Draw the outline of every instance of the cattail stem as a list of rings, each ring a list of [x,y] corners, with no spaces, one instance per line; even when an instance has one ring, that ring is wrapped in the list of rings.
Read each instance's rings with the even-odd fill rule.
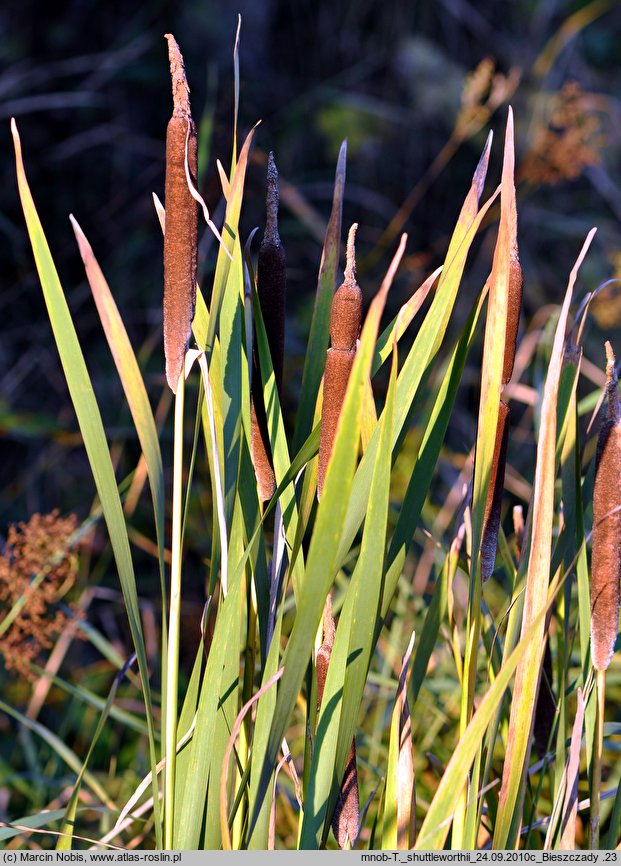
[[[169,617],[168,650],[166,661],[166,703],[164,717],[165,726],[164,731],[166,764],[165,769],[164,804],[164,846],[167,851],[173,849],[175,775],[177,731],[177,708],[181,594],[181,571],[183,499],[182,481],[183,473],[183,425],[184,403],[184,375],[182,370],[177,383],[175,405],[174,428],[173,489],[172,512],[171,579]]]
[[[592,764],[592,775],[590,811],[591,850],[599,849],[600,811],[603,749],[606,670],[598,670],[595,687],[597,692],[595,735]]]

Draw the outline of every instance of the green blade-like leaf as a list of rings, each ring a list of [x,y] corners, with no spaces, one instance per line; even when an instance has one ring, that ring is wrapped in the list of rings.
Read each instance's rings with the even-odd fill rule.
[[[294,438],[294,452],[299,450],[311,431],[316,401],[325,364],[325,354],[328,347],[330,318],[332,298],[336,287],[336,275],[339,264],[342,210],[346,170],[347,142],[343,141],[339,154],[336,170],[332,209],[326,233],[320,266],[316,300],[312,318],[303,374]]]
[[[56,847],[57,852],[71,850],[72,846],[73,836],[81,786],[91,756],[108,719],[118,687],[132,659],[126,666],[116,675],[94,732],[91,739],[91,743],[73,788],[65,813],[60,831],[63,835],[59,837]]]
[[[516,843],[521,818],[527,767],[530,751],[532,726],[541,670],[545,624],[538,616],[540,610],[545,607],[550,572],[552,533],[554,518],[554,495],[556,446],[557,400],[568,314],[577,273],[595,233],[594,228],[588,235],[572,272],[555,334],[553,350],[544,389],[532,504],[532,539],[529,555],[522,632],[535,620],[539,625],[518,669],[514,690],[497,820],[494,832],[494,845],[504,850]]]
[[[391,460],[391,435],[393,421],[397,363],[396,344],[393,344],[393,363],[385,407],[381,417],[378,456],[372,481],[360,554],[345,597],[332,650],[317,727],[314,754],[306,793],[304,815],[300,839],[301,848],[316,847],[325,818],[330,820],[340,787],[357,721],[368,669],[375,642],[375,627],[382,596]]]
[[[482,699],[466,730],[460,739],[443,774],[442,778],[426,815],[415,846],[416,850],[441,850],[448,834],[453,814],[463,790],[463,781],[467,776],[483,740],[487,729],[519,663],[523,659],[531,641],[544,622],[546,614],[554,602],[554,599],[562,584],[559,580],[550,589],[550,594],[546,605],[523,635],[520,641],[503,665],[496,678]]]
[[[29,188],[23,164],[21,145],[14,119],[11,124],[15,150],[19,193],[49,316],[61,361],[106,522],[123,592],[130,629],[137,657],[149,730],[149,743],[151,767],[155,777],[156,755],[154,726],[148,668],[141,623],[135,578],[124,516],[101,417],[68,306],[58,276]],[[156,823],[159,832],[159,801],[154,787]]]
[[[84,782],[101,803],[109,809],[116,811],[115,804],[111,801],[102,785],[94,774],[84,769],[85,765],[71,749],[67,747],[63,740],[38,721],[29,718],[10,705],[0,699],[0,710],[15,719],[18,723],[34,733],[44,741],[58,756],[64,762],[77,774],[81,776]]]
[[[361,335],[360,344],[349,380],[344,404],[340,417],[332,456],[328,466],[323,494],[318,508],[314,531],[310,544],[305,577],[298,601],[299,610],[304,614],[296,618],[283,661],[285,671],[280,685],[266,754],[263,759],[254,812],[250,820],[250,834],[253,830],[259,809],[265,796],[290,715],[293,709],[310,656],[326,597],[337,570],[336,556],[348,502],[357,457],[364,382],[369,373],[381,315],[388,289],[404,248],[405,235],[384,283],[372,303]]]
[[[478,211],[478,202],[487,164],[487,148],[475,173],[472,186],[463,207],[450,243],[445,263],[433,301],[398,377],[394,426],[392,441],[394,446],[399,439],[419,387],[442,341],[455,301],[470,247],[485,215],[498,194],[498,190]],[[376,455],[379,435],[376,428],[356,474],[345,526],[339,549],[338,560],[342,562],[347,553],[363,519]]]
[[[166,598],[164,582],[165,578],[164,559],[164,488],[162,458],[156,426],[142,376],[130,341],[112,294],[91,247],[76,219],[70,214],[71,221],[85,268],[87,277],[98,311],[101,323],[117,369],[130,410],[146,463],[153,504],[163,598]]]

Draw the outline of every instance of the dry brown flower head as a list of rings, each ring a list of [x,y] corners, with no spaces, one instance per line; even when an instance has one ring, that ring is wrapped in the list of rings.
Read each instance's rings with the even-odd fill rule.
[[[587,166],[595,165],[600,162],[600,152],[605,143],[602,121],[602,101],[594,94],[583,91],[578,82],[567,82],[559,92],[548,95],[548,103],[543,122],[537,126],[532,139],[532,145],[525,157],[522,167],[522,178],[532,185],[546,184],[551,185],[578,178]]]
[[[77,556],[72,550],[72,536],[77,526],[77,519],[74,514],[64,518],[55,510],[48,514],[34,514],[28,521],[10,526],[6,542],[0,556],[0,621],[22,600],[22,606],[14,620],[0,637],[0,649],[7,669],[27,678],[33,678],[30,666],[64,629],[69,619],[68,615],[55,607],[75,583],[77,572]]]

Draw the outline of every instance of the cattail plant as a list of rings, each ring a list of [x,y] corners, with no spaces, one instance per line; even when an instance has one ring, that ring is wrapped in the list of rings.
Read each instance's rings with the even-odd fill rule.
[[[196,186],[197,172],[197,134],[190,107],[188,85],[182,56],[176,41],[171,34],[167,34],[173,97],[173,113],[167,127],[165,196],[166,220],[164,243],[164,344],[166,363],[166,375],[169,386],[175,394],[190,336],[195,306],[197,258],[197,205],[190,191],[186,169],[192,184]]]
[[[360,332],[362,313],[362,294],[355,277],[355,236],[358,224],[351,225],[348,238],[345,270],[343,283],[336,291],[332,302],[330,325],[331,348],[327,352],[324,380],[321,427],[318,466],[317,493],[320,498],[334,442],[339,418],[345,397],[348,382],[355,358],[357,341]],[[341,848],[353,843],[358,835],[359,813],[359,800],[355,742],[354,738],[351,746],[332,821],[333,832]],[[322,698],[334,634],[334,627],[331,610],[331,599],[329,595],[324,609],[324,641],[317,653],[316,661],[319,705]]]
[[[599,840],[601,771],[603,747],[606,671],[612,660],[619,622],[621,564],[621,419],[615,358],[611,344],[606,341],[606,388],[608,404],[607,418],[600,429],[596,454],[596,471],[593,496],[593,517],[591,579],[591,653],[593,665],[597,672],[597,709],[592,776],[591,812],[590,817],[592,848],[598,847]]]
[[[496,554],[504,484],[510,420],[510,408],[502,399],[499,403],[499,409],[493,458],[485,509],[480,555],[481,559],[481,576],[483,582],[487,581],[493,572]],[[503,386],[509,382],[512,376],[515,358],[522,300],[523,286],[523,278],[518,252],[516,232],[516,220],[512,227],[513,234],[509,262],[509,278],[502,382]]]
[[[281,396],[284,358],[285,315],[286,299],[286,260],[278,229],[278,212],[279,200],[278,175],[272,151],[268,157],[266,210],[266,225],[259,251],[257,269],[257,291],[271,356],[277,390]],[[257,352],[254,348],[251,405],[251,447],[260,498],[263,502],[270,499],[275,489],[275,476],[270,455],[269,438]]]
[[[356,345],[360,330],[362,313],[362,294],[355,277],[355,235],[358,225],[352,224],[348,238],[346,264],[343,284],[336,290],[332,303],[330,325],[331,348],[327,351],[324,380],[321,430],[318,463],[318,476],[317,489],[320,498],[328,464],[331,455],[339,418],[345,396],[350,373],[355,359]]]

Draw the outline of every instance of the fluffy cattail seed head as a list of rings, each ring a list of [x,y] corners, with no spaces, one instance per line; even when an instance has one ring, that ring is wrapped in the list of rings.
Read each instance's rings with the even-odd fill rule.
[[[596,472],[593,497],[593,518],[591,580],[591,654],[594,667],[598,670],[606,670],[611,662],[618,630],[620,594],[621,562],[621,424],[617,376],[615,368],[615,359],[610,343],[606,343],[608,416],[599,433],[596,457]]]

